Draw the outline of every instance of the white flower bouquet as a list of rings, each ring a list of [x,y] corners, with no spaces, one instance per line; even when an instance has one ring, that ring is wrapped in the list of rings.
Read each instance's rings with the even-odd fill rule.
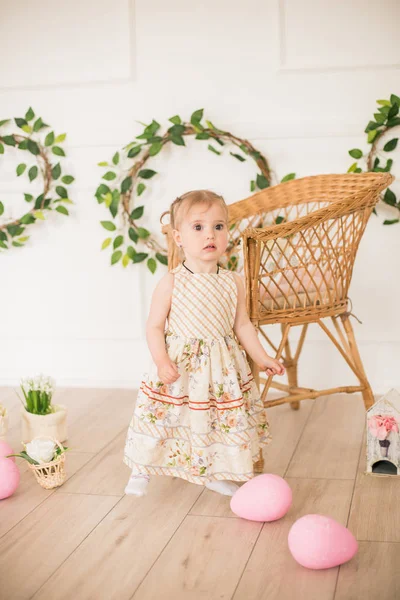
[[[8,412],[6,408],[1,404],[0,405],[0,439],[6,435],[8,428]]]
[[[50,377],[41,375],[32,378],[26,377],[21,379],[20,386],[26,401],[25,410],[33,414],[46,415],[54,412],[51,404],[51,400],[54,392],[55,384],[54,380]]]

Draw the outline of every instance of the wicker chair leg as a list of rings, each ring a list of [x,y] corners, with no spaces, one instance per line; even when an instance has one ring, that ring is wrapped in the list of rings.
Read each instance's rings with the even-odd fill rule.
[[[254,472],[255,473],[259,474],[264,472],[264,460],[262,451],[260,448],[260,457],[258,461],[253,464]]]
[[[252,359],[248,355],[248,362],[253,376],[256,383],[259,389],[260,384],[259,369]],[[254,473],[263,473],[264,469],[264,460],[262,451],[260,448],[259,460],[253,463],[253,467]]]
[[[289,337],[285,341],[285,360],[289,386],[298,387],[298,371],[297,373],[298,358],[292,358],[290,346]],[[300,401],[290,402],[290,405],[293,410],[299,410],[300,406]],[[281,323],[282,335],[284,331],[284,324]]]
[[[366,375],[358,349],[352,325],[348,314],[340,315],[342,323],[348,339],[350,350],[351,358],[360,374],[359,379],[360,383],[364,388],[362,393],[365,409],[368,410],[374,403],[374,396]]]

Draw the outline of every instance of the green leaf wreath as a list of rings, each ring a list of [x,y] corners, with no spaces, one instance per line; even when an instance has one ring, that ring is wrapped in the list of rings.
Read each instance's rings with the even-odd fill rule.
[[[169,119],[170,124],[164,133],[160,133],[161,125],[155,120],[145,126],[144,131],[120,151],[114,154],[111,163],[102,162],[98,165],[106,169],[95,195],[99,204],[104,204],[111,215],[109,219],[101,221],[101,225],[112,234],[103,241],[102,250],[111,246],[111,264],[121,263],[125,267],[132,263],[139,263],[146,260],[148,268],[153,274],[157,267],[157,261],[167,265],[167,252],[157,241],[149,230],[139,224],[145,208],[139,199],[149,186],[149,181],[159,173],[147,167],[150,159],[160,153],[165,145],[170,143],[180,146],[185,146],[185,137],[194,136],[196,140],[207,142],[208,150],[220,156],[227,144],[230,148],[230,155],[241,162],[251,159],[256,163],[257,171],[250,183],[250,191],[267,188],[271,185],[272,174],[266,158],[251,143],[217,127],[212,122],[203,119],[203,109],[194,111],[189,122],[184,122],[178,114]],[[295,173],[290,173],[281,180],[286,181],[295,177]]]
[[[365,171],[380,172],[390,172],[393,164],[393,158],[387,158],[387,154],[396,149],[398,142],[398,137],[394,137],[382,145],[384,138],[391,137],[394,129],[400,127],[400,118],[399,113],[400,101],[400,97],[391,93],[390,100],[384,99],[377,101],[378,106],[377,111],[374,115],[374,120],[370,120],[364,132],[367,134],[367,143],[371,145],[371,149],[365,154],[361,149],[355,148],[349,151],[350,156],[356,160],[363,159],[365,166]],[[382,197],[383,202],[400,212],[400,199],[398,200],[394,192],[388,187]],[[348,172],[361,173],[363,170],[356,161],[348,168]],[[383,225],[389,225],[400,222],[399,218],[384,220]],[[385,160],[385,165],[380,162]],[[375,208],[373,213],[377,214]]]
[[[26,158],[16,168],[17,177],[25,176],[31,182],[40,177],[43,182],[43,192],[37,197],[25,192],[24,197],[30,208],[21,217],[8,219],[3,217],[5,209],[4,200],[0,198],[0,250],[23,246],[29,238],[26,234],[26,229],[37,221],[44,221],[46,211],[54,210],[63,215],[68,216],[69,212],[65,205],[71,203],[67,186],[74,182],[74,176],[62,173],[61,159],[66,155],[61,145],[66,138],[66,134],[56,135],[48,125],[29,108],[24,118],[5,119],[0,121],[0,161],[7,147],[12,147],[25,152]],[[13,126],[18,126],[22,133],[13,133]]]

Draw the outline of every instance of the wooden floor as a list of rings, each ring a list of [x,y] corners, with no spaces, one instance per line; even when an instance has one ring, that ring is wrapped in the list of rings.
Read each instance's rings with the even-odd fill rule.
[[[168,477],[152,478],[146,498],[125,497],[123,491],[130,471],[121,461],[127,426],[133,410],[135,394],[127,390],[103,390],[69,389],[58,392],[54,400],[67,405],[69,410],[70,451],[67,455],[68,482],[56,490],[46,491],[39,486],[24,461],[17,459],[22,474],[19,488],[11,498],[0,501],[0,600],[34,599],[39,600],[127,600],[184,599],[285,600],[294,597],[298,600],[395,600],[400,598],[400,478],[378,478],[364,475],[364,413],[361,397],[344,395],[303,402],[298,413],[286,405],[270,409],[269,414],[274,440],[265,453],[266,471],[284,476],[293,490],[293,505],[285,518],[273,523],[255,523],[236,518],[229,508],[229,499],[196,485]],[[291,525],[298,517],[309,513],[329,515],[349,527],[359,541],[359,553],[351,562],[339,568],[321,571],[310,571],[298,565],[288,552],[287,537]],[[8,440],[19,451],[19,402],[12,389],[0,388],[0,402],[9,407],[11,424]]]

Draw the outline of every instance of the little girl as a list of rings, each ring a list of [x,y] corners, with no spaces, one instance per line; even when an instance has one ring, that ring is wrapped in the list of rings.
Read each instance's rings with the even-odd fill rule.
[[[219,267],[218,262],[228,245],[228,210],[223,198],[212,192],[200,190],[186,193],[173,202],[169,211],[174,240],[184,254],[184,261],[160,280],[153,294],[146,330],[147,343],[154,363],[140,386],[135,409],[126,438],[124,462],[133,470],[124,493],[141,496],[146,493],[150,475],[166,475],[181,478],[225,495],[233,495],[239,487],[232,481],[247,481],[253,477],[253,461],[258,461],[260,449],[270,443],[269,427],[264,408],[243,351],[239,347],[234,335],[256,364],[269,375],[283,375],[285,370],[282,364],[266,353],[246,312],[244,287],[241,278],[235,273]],[[169,326],[165,332],[166,319]]]

